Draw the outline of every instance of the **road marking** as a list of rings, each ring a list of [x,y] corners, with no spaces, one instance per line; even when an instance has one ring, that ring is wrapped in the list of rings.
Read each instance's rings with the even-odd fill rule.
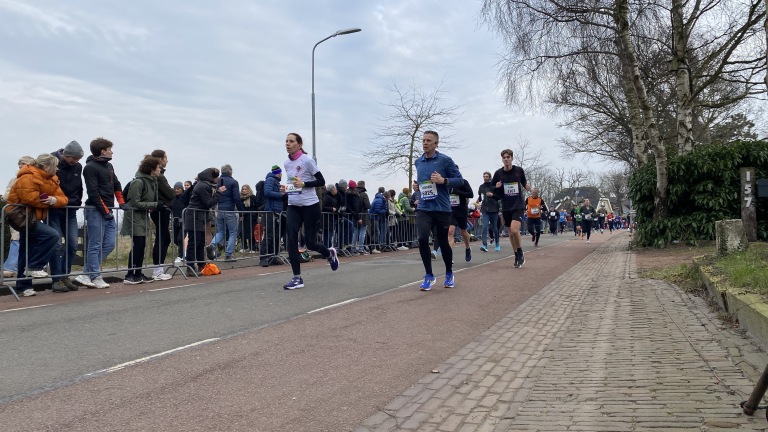
[[[307,314],[311,314],[317,312],[333,308],[346,304],[359,300],[358,298],[354,298],[342,302],[327,306],[307,312]]]
[[[91,376],[114,372],[125,368],[129,366],[135,365],[176,352],[192,347],[200,345],[219,340],[221,338],[214,338],[196,342],[191,344],[176,348],[149,356],[120,364],[106,369],[86,374],[85,376]]]
[[[197,283],[193,284],[190,284],[177,286],[171,287],[162,288],[147,290],[147,292],[151,292],[167,290],[179,288],[188,287],[192,286],[203,285],[203,283]]]
[[[43,305],[31,306],[27,307],[11,309],[0,311],[0,313],[7,312],[32,309],[44,307],[52,305],[53,304],[47,304]]]

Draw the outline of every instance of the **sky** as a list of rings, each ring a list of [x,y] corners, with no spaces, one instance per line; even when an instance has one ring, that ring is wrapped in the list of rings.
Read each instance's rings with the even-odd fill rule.
[[[578,159],[561,161],[557,139],[565,134],[550,115],[506,107],[496,68],[502,50],[498,39],[478,20],[481,1],[457,0],[317,0],[258,0],[184,1],[0,0],[0,139],[0,174],[9,179],[15,174],[18,157],[55,151],[75,139],[89,155],[88,143],[99,136],[114,142],[113,166],[123,184],[133,178],[141,158],[155,149],[165,149],[169,158],[166,176],[171,183],[191,179],[204,168],[230,164],[240,185],[262,181],[272,165],[286,161],[284,142],[287,132],[300,133],[309,154],[312,148],[312,46],[340,29],[361,28],[361,32],[330,38],[315,50],[316,142],[318,166],[328,184],[342,179],[365,180],[369,192],[380,186],[399,191],[408,184],[405,172],[377,173],[362,170],[365,155],[394,100],[390,88],[415,86],[429,93],[440,85],[447,105],[460,105],[461,116],[450,133],[461,148],[447,151],[476,191],[484,172],[501,167],[499,152],[525,139],[553,167],[569,168],[594,163]]]

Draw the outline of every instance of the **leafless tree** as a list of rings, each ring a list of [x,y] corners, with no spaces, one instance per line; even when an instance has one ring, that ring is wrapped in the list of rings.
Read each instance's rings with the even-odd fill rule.
[[[413,178],[414,161],[421,153],[420,140],[423,133],[429,130],[437,131],[440,135],[440,149],[452,148],[450,130],[461,115],[459,105],[445,106],[444,93],[441,82],[433,91],[426,92],[414,84],[407,89],[402,89],[394,82],[390,90],[394,95],[393,101],[385,105],[391,109],[387,115],[380,119],[378,128],[375,132],[374,142],[365,153],[367,162],[364,166],[365,170],[383,173],[390,173],[394,171],[402,171],[408,175],[408,184],[412,184]]]

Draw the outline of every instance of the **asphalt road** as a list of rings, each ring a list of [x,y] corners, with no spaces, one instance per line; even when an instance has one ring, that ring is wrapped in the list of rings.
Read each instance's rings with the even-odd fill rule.
[[[424,270],[416,250],[342,259],[340,270],[332,273],[324,261],[304,265],[305,288],[291,292],[281,288],[291,275],[288,266],[229,268],[220,276],[131,286],[116,284],[106,290],[85,290],[64,294],[45,293],[16,303],[10,295],[0,298],[0,408],[5,430],[349,430],[384,404],[597,247],[609,234],[594,236],[591,246],[570,236],[542,237],[541,248],[530,252],[523,269],[512,269],[508,239],[501,252],[480,253],[478,243],[473,243],[473,262],[465,263],[460,245],[455,250],[456,289],[442,289],[442,277],[431,293],[417,290]],[[436,274],[443,275],[443,263],[433,260]]]

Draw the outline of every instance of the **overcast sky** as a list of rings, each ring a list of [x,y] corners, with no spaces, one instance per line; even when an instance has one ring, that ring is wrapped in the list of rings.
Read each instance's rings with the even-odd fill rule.
[[[0,62],[1,174],[8,179],[15,173],[18,157],[57,150],[73,139],[82,144],[88,156],[88,142],[100,135],[114,142],[114,168],[123,184],[133,177],[141,157],[159,147],[169,152],[167,176],[170,182],[191,179],[206,167],[231,163],[237,181],[253,185],[275,164],[282,165],[286,158],[284,140],[289,131],[303,135],[306,150],[311,151],[311,53],[313,44],[341,29],[359,27],[363,31],[330,39],[317,47],[315,59],[317,162],[327,182],[365,179],[369,190],[382,186],[399,190],[408,185],[405,173],[377,174],[362,171],[361,159],[393,97],[389,89],[393,82],[404,88],[415,85],[429,92],[442,83],[447,105],[461,105],[463,114],[452,132],[464,148],[449,152],[476,191],[484,171],[501,167],[499,152],[525,138],[555,167],[575,167],[582,161],[559,161],[557,139],[563,132],[550,117],[505,108],[495,66],[499,59],[499,41],[477,20],[481,2],[466,0],[389,0],[385,2],[342,0],[257,0],[186,1],[0,0]]]

